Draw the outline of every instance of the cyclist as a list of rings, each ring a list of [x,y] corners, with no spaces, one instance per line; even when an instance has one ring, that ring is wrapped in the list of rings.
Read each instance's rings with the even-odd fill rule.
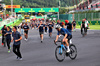
[[[41,44],[43,41],[43,35],[45,27],[45,26],[42,22],[41,20],[40,23],[38,27],[40,35],[41,40]]]
[[[7,30],[5,36],[6,36],[6,40],[8,48],[8,53],[10,53],[10,49],[11,37],[12,32],[10,27],[8,25]]]
[[[60,25],[56,25],[55,29],[58,31],[58,34],[57,34],[55,42],[57,42],[60,34],[62,34],[64,37],[62,41],[66,43],[67,47],[67,51],[65,52],[70,52],[69,45],[68,41],[72,38],[72,34],[66,29],[61,27]]]
[[[49,34],[50,39],[52,35],[53,25],[51,21],[48,25],[49,33]]]
[[[27,42],[28,38],[28,33],[29,27],[26,22],[24,26],[23,29],[24,27],[24,33],[25,39]]]
[[[75,18],[72,23],[74,30],[76,29],[76,23]]]
[[[86,25],[85,19],[83,19],[81,23],[81,34],[83,34],[83,28],[85,33],[86,35],[86,29],[85,25]]]
[[[5,38],[4,33],[5,35],[7,30],[6,25],[3,25],[5,26],[1,29],[2,39],[2,45],[4,45],[4,48],[5,47],[7,46],[3,44],[5,43],[5,40],[4,42]]]
[[[73,30],[73,25],[67,20],[65,20],[65,25],[67,30],[68,30],[71,34]]]

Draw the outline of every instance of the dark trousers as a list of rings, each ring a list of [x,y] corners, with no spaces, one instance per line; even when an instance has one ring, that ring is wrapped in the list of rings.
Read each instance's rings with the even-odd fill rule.
[[[86,32],[87,34],[87,29],[88,29],[86,26]]]
[[[45,32],[47,32],[47,27],[45,27]]]
[[[20,51],[20,44],[18,45],[13,45],[13,51],[18,57],[22,58]]]
[[[11,39],[6,39],[7,44],[8,48],[9,50],[10,48]]]
[[[4,43],[4,35],[2,35],[2,43]]]
[[[81,28],[81,34],[84,34],[85,33],[86,34],[86,28],[84,27]],[[84,31],[83,31],[84,30]],[[84,32],[84,33],[83,32]]]
[[[6,43],[5,45],[6,41],[6,38],[3,34],[2,36],[2,42],[4,45],[4,47],[6,47]]]

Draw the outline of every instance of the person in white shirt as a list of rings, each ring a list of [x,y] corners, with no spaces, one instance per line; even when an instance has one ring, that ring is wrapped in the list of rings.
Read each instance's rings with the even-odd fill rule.
[[[86,17],[85,20],[85,24],[86,32],[87,34],[87,29],[89,29],[89,23]]]

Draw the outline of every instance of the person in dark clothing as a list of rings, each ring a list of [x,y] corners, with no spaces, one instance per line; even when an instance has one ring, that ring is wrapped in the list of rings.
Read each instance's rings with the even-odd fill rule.
[[[86,19],[83,19],[81,25],[81,34],[83,34],[83,31],[86,35],[86,30],[85,23],[86,25],[85,20]],[[84,32],[83,30],[84,28]]]
[[[45,27],[45,32],[47,35],[47,28],[48,26],[46,22]]]
[[[28,33],[29,27],[26,22],[24,26],[23,25],[24,30],[24,34],[26,42],[28,39]]]
[[[51,21],[49,25],[48,24],[49,32],[49,36],[51,39],[53,29],[53,25]]]
[[[8,53],[10,53],[10,49],[11,37],[12,32],[10,27],[8,25],[7,30],[5,36],[6,36],[6,40],[8,48]]]
[[[65,20],[65,25],[67,30],[68,30],[71,34],[73,30],[73,26],[72,23],[71,23],[67,20]]]
[[[42,22],[41,20],[40,23],[38,27],[40,35],[41,40],[41,44],[43,41],[43,37],[45,26]]]
[[[22,38],[20,33],[17,31],[17,27],[15,26],[14,25],[12,35],[13,39],[10,41],[13,42],[13,52],[17,55],[17,59],[20,60],[22,60],[22,56],[20,50],[20,46]]]
[[[74,29],[76,29],[76,23],[75,18],[72,23]]]
[[[55,25],[60,25],[61,27],[61,23],[60,20],[57,20],[57,24]]]
[[[7,29],[5,24],[4,26],[1,30],[2,38],[2,46],[3,44],[5,48],[6,47],[5,43],[7,42],[5,42],[6,38],[4,35],[5,34],[6,34]]]

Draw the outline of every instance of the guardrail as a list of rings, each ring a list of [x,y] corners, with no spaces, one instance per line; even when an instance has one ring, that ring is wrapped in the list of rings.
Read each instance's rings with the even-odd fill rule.
[[[9,26],[18,21],[20,19],[11,18],[13,19],[8,19],[1,22],[0,23],[0,31],[1,29],[4,25],[5,25]]]

